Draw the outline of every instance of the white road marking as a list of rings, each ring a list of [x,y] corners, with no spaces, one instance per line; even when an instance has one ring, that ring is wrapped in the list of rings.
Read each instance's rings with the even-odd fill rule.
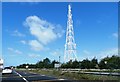
[[[15,73],[19,75],[25,82],[30,82],[27,80],[25,80],[27,79],[22,76],[22,75],[15,71]]]
[[[32,74],[36,74],[38,73],[34,73]]]
[[[66,80],[64,79],[57,79],[60,80]]]
[[[40,76],[44,76],[46,75],[42,75]]]
[[[23,80],[27,82],[30,82],[26,80],[27,79],[23,77]]]
[[[26,72],[23,74],[28,74]]]

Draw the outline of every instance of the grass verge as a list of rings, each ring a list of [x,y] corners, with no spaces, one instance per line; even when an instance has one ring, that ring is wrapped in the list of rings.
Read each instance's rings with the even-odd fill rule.
[[[76,80],[119,80],[120,82],[120,77],[116,76],[112,76],[108,75],[110,76],[104,75],[100,75],[86,74],[80,74],[78,71],[78,73],[64,72],[63,72],[59,70],[53,69],[55,70],[41,69],[38,69],[34,70],[27,70],[27,71],[36,73],[44,75],[51,76],[59,78],[69,79]]]

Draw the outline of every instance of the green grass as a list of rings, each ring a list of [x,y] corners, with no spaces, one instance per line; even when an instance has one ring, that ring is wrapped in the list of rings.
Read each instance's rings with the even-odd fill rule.
[[[38,69],[40,70],[29,70],[29,72],[32,72],[42,74],[49,76],[51,76],[59,78],[71,79],[76,80],[120,80],[120,77],[115,76],[111,76],[99,75],[85,74],[75,73],[65,72],[63,73],[59,70],[49,70],[45,69],[47,70],[40,69],[42,70]]]
[[[120,70],[115,70],[110,69],[106,70],[85,70],[85,72],[107,72],[116,73],[120,73]]]

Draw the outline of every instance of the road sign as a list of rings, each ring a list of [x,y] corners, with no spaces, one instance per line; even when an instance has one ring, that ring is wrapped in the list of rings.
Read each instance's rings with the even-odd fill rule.
[[[61,65],[62,64],[55,64],[55,68],[59,68]]]

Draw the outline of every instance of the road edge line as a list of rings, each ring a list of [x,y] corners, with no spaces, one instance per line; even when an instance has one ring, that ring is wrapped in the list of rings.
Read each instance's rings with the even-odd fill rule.
[[[15,71],[15,73],[19,75],[19,77],[20,77],[26,82],[30,82],[20,74],[19,73]]]

